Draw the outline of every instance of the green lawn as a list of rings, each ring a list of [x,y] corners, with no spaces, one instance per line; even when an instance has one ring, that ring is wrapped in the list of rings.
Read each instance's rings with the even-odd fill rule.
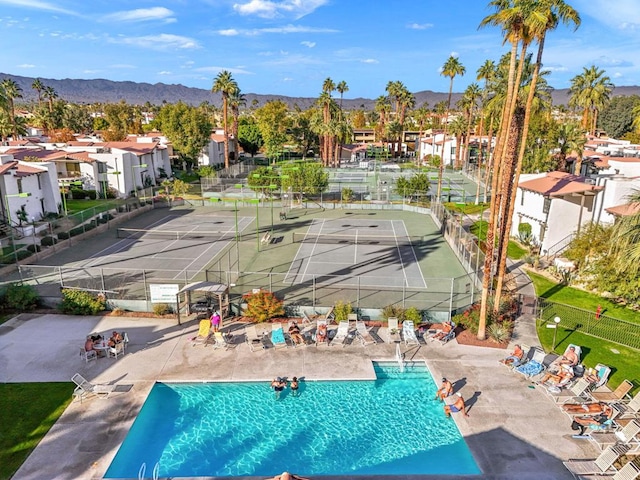
[[[562,354],[569,343],[580,345],[583,350],[582,358],[586,366],[593,367],[598,363],[602,363],[611,367],[612,371],[610,378],[609,386],[615,388],[625,379],[633,381],[636,392],[640,387],[640,352],[633,349],[572,330],[565,329],[560,324],[557,333],[555,353]],[[595,311],[598,305],[602,306],[603,312],[612,317],[634,322],[640,324],[640,314],[625,308],[596,295],[578,289],[555,283],[547,278],[534,273],[528,272],[536,290],[536,295],[560,303],[580,308]],[[537,330],[539,339],[545,351],[552,351],[554,329],[549,329],[538,323]]]
[[[9,479],[22,464],[31,452],[58,419],[72,399],[73,383],[19,383],[17,384],[0,384],[0,423],[2,430],[0,437],[0,480]]]
[[[523,247],[517,242],[509,240],[507,251],[507,256],[513,260],[519,260],[528,253],[527,249]],[[488,222],[483,220],[477,220],[470,228],[470,232],[477,237],[480,241],[485,242],[488,228]],[[465,207],[468,209],[477,206],[471,205]],[[469,214],[469,210],[467,210],[466,214]]]
[[[67,213],[70,215],[86,210],[95,208],[95,212],[97,213],[108,210],[119,204],[125,203],[125,200],[107,199],[109,200],[99,199],[92,200],[78,199],[66,200]]]

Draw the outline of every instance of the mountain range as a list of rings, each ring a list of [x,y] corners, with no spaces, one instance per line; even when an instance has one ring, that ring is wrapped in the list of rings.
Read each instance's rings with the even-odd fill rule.
[[[198,105],[204,102],[219,106],[222,102],[220,94],[203,89],[188,87],[178,84],[170,84],[158,83],[154,84],[100,79],[85,80],[81,79],[53,79],[39,78],[44,85],[52,87],[60,98],[72,103],[116,103],[122,100],[132,105],[143,105],[147,102],[154,105],[159,105],[181,101],[191,105]],[[244,93],[247,106],[261,106],[271,100],[280,100],[292,107],[296,105],[302,109],[310,107],[318,99],[310,97],[291,97],[279,95]],[[37,93],[31,86],[35,78],[0,73],[0,80],[6,78],[12,79],[21,87],[23,97],[15,103],[37,101]],[[435,92],[428,90],[414,93],[416,107],[426,103],[430,109],[439,102],[447,100],[448,92]],[[373,110],[375,106],[375,99],[357,98],[344,98],[342,102],[343,108],[350,110],[357,109]],[[552,94],[554,105],[567,104],[569,96],[568,89],[553,89]],[[615,87],[613,95],[640,95],[640,87],[636,86]],[[462,93],[452,93],[452,103],[456,102]]]

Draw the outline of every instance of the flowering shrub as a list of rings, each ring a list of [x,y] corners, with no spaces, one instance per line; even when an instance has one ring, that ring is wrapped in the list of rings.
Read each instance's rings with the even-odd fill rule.
[[[284,315],[285,311],[283,301],[279,300],[271,291],[261,290],[256,293],[250,293],[243,295],[243,300],[247,305],[243,312],[244,315],[251,318],[257,323],[264,322],[278,316]]]
[[[508,340],[513,329],[514,321],[517,311],[517,303],[514,298],[506,297],[501,302],[497,313],[493,311],[492,304],[488,305],[487,326],[487,333],[492,339],[500,343]],[[480,303],[475,303],[461,314],[453,316],[453,321],[457,324],[462,326],[472,334],[477,336],[480,314]]]

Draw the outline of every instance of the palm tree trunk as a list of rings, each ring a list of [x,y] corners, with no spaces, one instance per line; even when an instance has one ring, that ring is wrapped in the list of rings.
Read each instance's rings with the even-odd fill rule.
[[[228,111],[228,106],[227,99],[223,94],[223,119],[224,141],[224,149],[225,169],[229,169],[229,146],[228,125],[228,121],[227,117]]]
[[[485,162],[485,173],[484,180],[483,199],[483,203],[487,203],[488,198],[487,193],[489,181],[491,177],[493,163],[493,159],[495,155],[494,149],[492,149],[493,141],[493,133],[494,117],[495,116],[491,115],[489,128],[487,138],[488,138],[487,151],[487,159]]]
[[[479,145],[477,166],[476,164],[477,171],[476,173],[477,181],[477,185],[475,199],[474,204],[477,205],[479,204],[480,192],[480,186],[482,178],[482,163],[483,159],[482,146],[482,140],[484,125],[484,115],[481,115],[479,127],[478,143]]]

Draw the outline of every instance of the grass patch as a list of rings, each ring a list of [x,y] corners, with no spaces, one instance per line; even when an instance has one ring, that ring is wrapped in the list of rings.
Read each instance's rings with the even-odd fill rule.
[[[481,203],[477,205],[475,204],[470,204],[449,202],[445,202],[444,205],[448,210],[461,213],[468,215],[474,215],[482,213],[489,210],[489,204],[485,204]],[[483,221],[485,231],[486,233],[486,228],[487,222]]]
[[[112,209],[121,204],[127,203],[125,200],[107,199],[109,200],[99,199],[92,200],[78,199],[68,199],[66,204],[68,215],[72,215],[79,212],[93,209],[95,213],[98,213]]]
[[[507,256],[511,259],[518,260],[525,256],[528,252],[528,250],[520,245],[520,244],[512,240],[510,240],[508,244],[507,252]]]
[[[528,275],[531,279],[536,291],[536,295],[557,302],[595,312],[599,304],[602,308],[601,314],[635,323],[640,323],[640,313],[634,311],[600,296],[572,287],[557,283],[541,275],[528,271]]]
[[[519,243],[509,239],[507,250],[507,256],[513,260],[518,260],[525,256],[528,252],[527,248],[522,247]],[[470,226],[470,232],[478,238],[482,242],[486,242],[486,237],[488,229],[488,222],[483,220],[479,220]]]
[[[10,383],[0,385],[0,423],[2,427],[2,435],[0,435],[0,479],[8,479],[12,476],[57,420],[71,401],[74,385],[70,383]]]

